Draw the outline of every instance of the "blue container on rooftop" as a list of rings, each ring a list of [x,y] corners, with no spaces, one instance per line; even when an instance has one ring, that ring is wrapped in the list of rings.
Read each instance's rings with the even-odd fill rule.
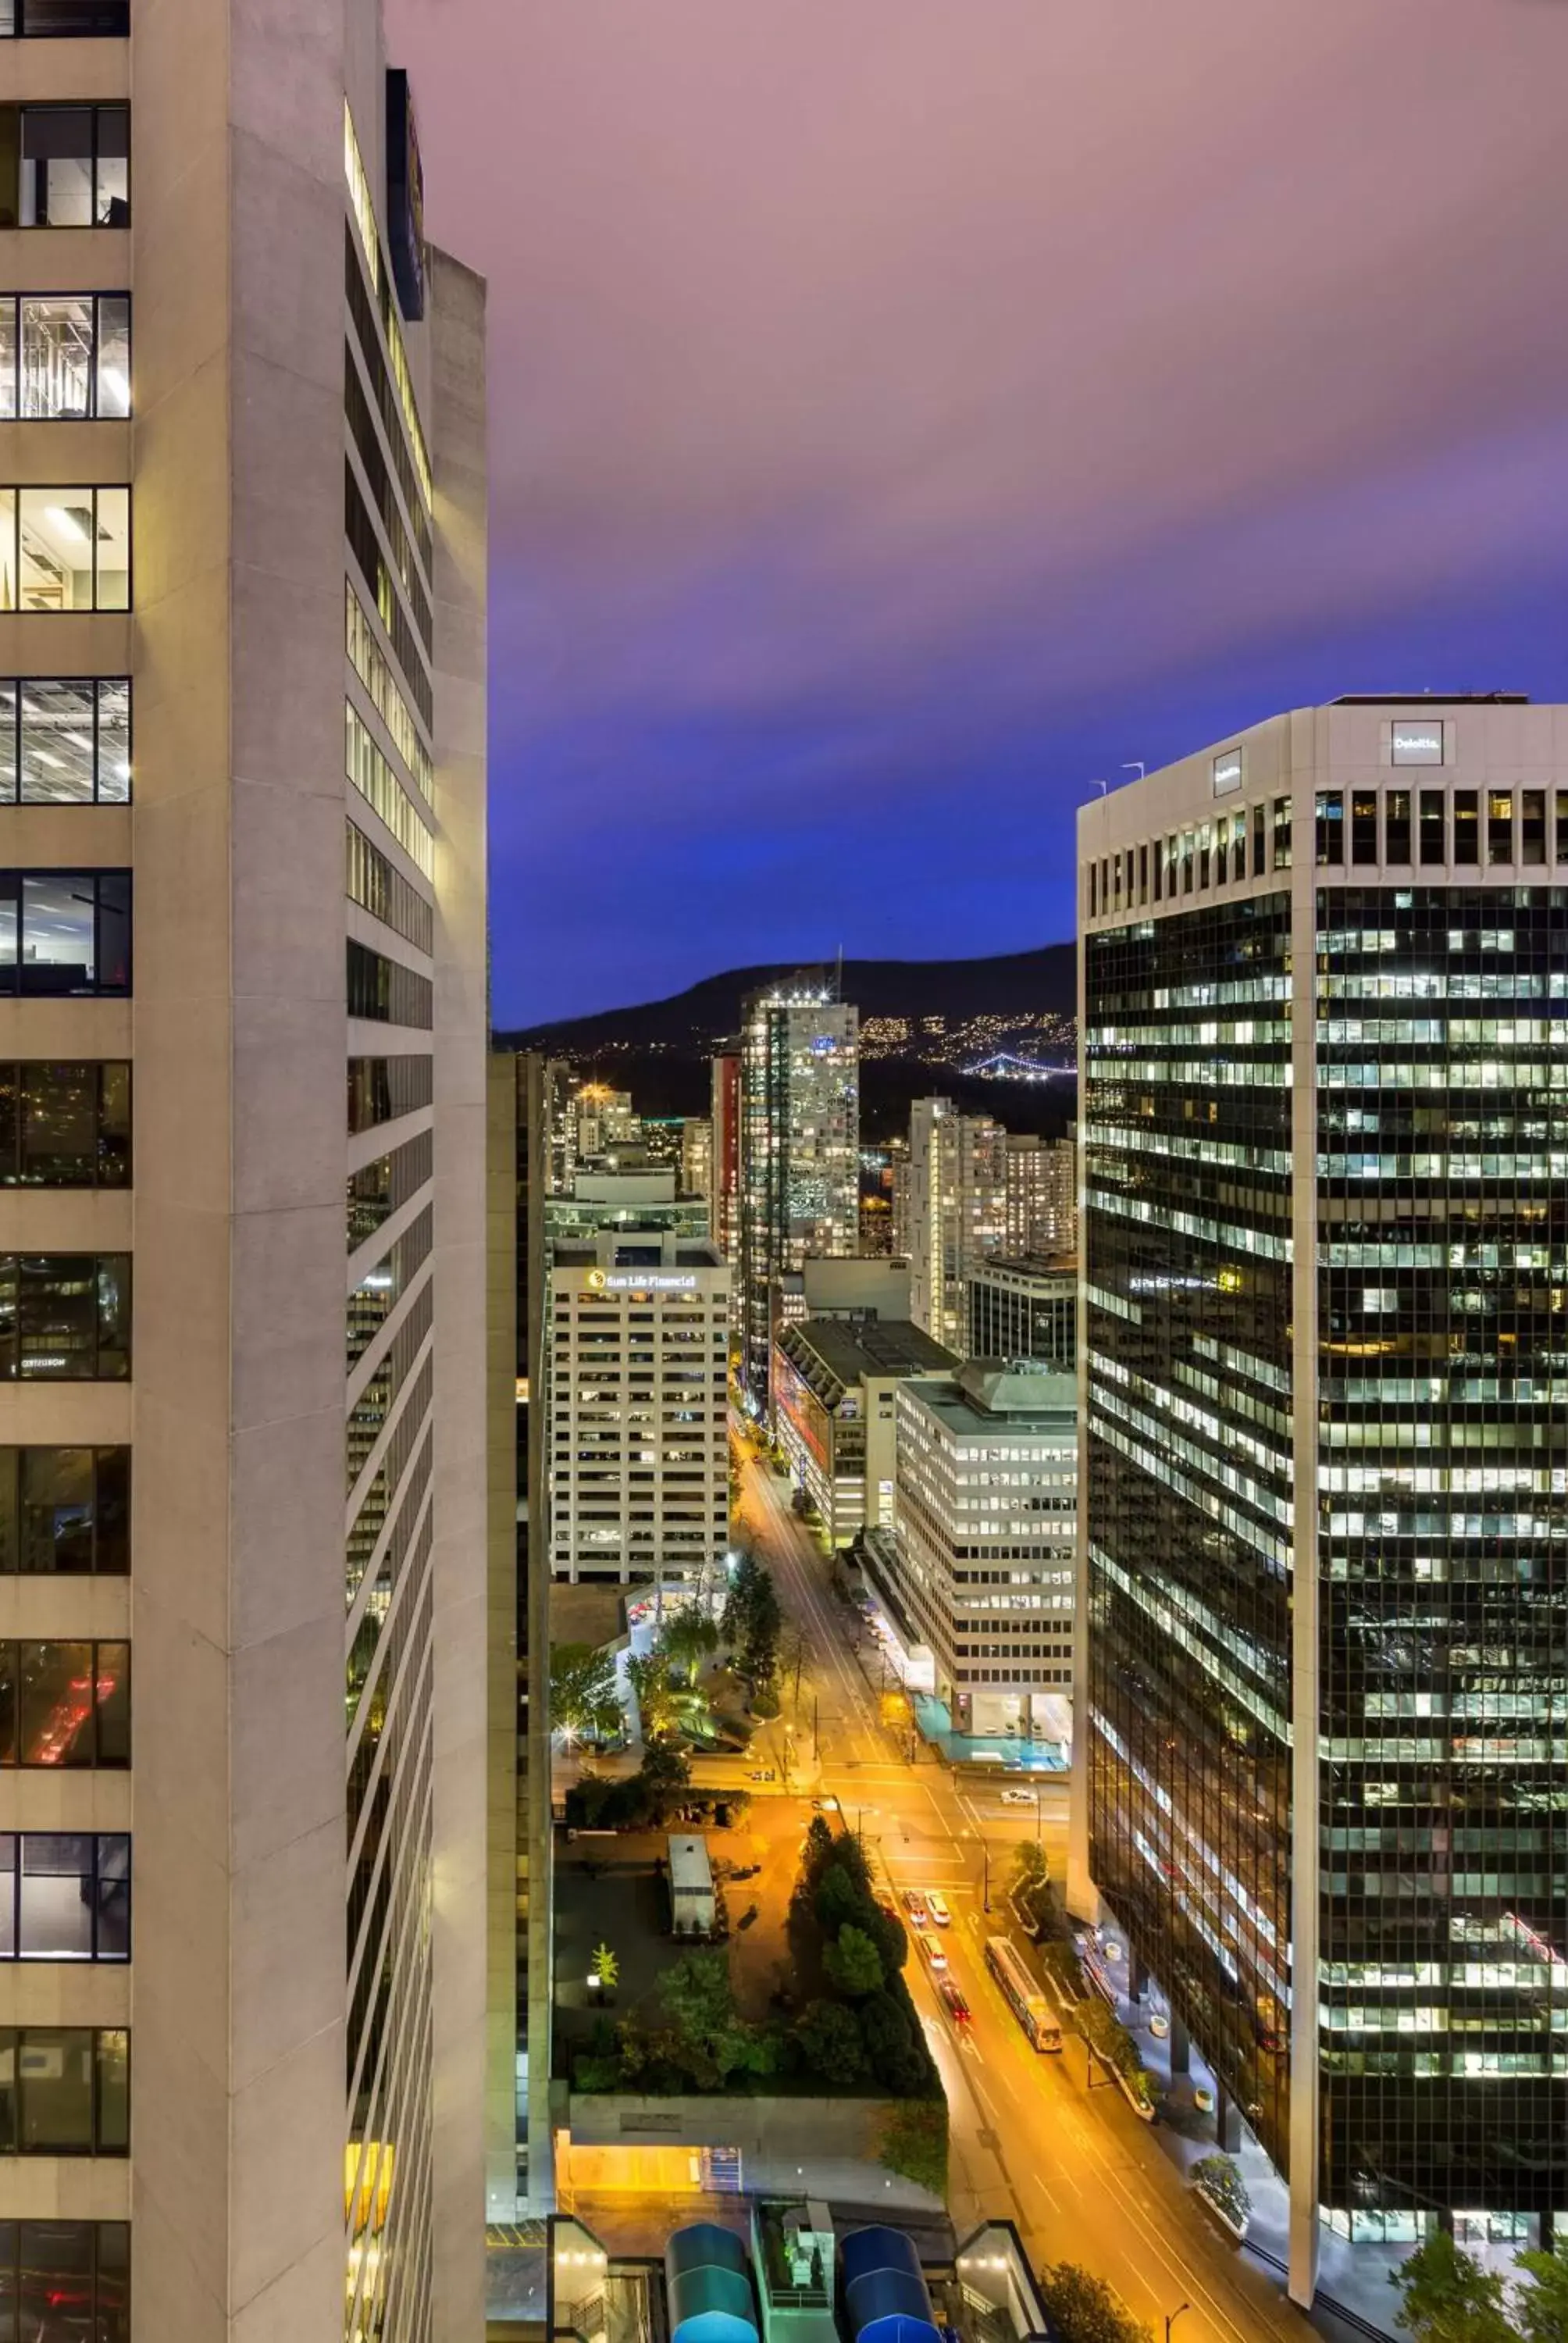
[[[759,2330],[746,2247],[735,2234],[713,2223],[696,2223],[673,2232],[667,2242],[665,2259],[670,2343],[758,2343]]]
[[[855,2343],[941,2343],[932,2315],[930,2295],[914,2245],[904,2232],[879,2225],[848,2233],[839,2242],[845,2305]]]

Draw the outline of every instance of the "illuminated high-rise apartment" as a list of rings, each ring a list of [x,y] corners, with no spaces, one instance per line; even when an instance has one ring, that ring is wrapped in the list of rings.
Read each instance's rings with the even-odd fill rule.
[[[1350,700],[1277,717],[1081,811],[1082,1534],[1078,1668],[1088,1763],[1074,1841],[1075,1896],[1097,1887],[1217,2078],[1224,2131],[1244,2118],[1290,2185],[1292,2293],[1311,2300],[1322,2225],[1352,2239],[1408,2240],[1439,2224],[1528,2242],[1568,2207],[1568,1767],[1563,1675],[1568,1628],[1568,710],[1480,698]]]
[[[1003,1244],[1006,1230],[1009,1134],[990,1118],[961,1114],[950,1099],[934,1097],[914,1101],[910,1113],[907,1221],[910,1266],[912,1322],[950,1351],[962,1351],[966,1314],[965,1280],[970,1269]]]
[[[18,2335],[436,2343],[481,2331],[484,1806],[485,410],[483,286],[422,240],[419,156],[406,83],[387,69],[376,0],[307,0],[284,14],[195,0],[14,0],[0,12],[0,1592],[8,1694],[0,1793],[0,2298]]]
[[[857,1254],[859,1248],[859,1050],[857,1009],[838,1000],[831,986],[800,978],[769,988],[748,999],[743,1011],[739,1106],[739,1246],[736,1304],[743,1382],[759,1413],[767,1406],[771,1340],[779,1308],[779,1279],[811,1257]]]

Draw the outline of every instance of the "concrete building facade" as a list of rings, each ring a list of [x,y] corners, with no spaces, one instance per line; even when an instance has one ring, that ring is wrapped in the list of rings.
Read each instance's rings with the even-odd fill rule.
[[[728,1352],[731,1272],[711,1242],[664,1233],[628,1237],[607,1231],[587,1242],[560,1242],[553,1250],[547,1304],[549,1341],[549,1507],[551,1570],[558,1579],[676,1584],[694,1580],[725,1556],[729,1534]]]
[[[895,1595],[916,1634],[933,1656],[935,1692],[949,1704],[956,1728],[971,1735],[1063,1735],[1071,1685],[1078,1479],[1075,1380],[1024,1363],[971,1359],[950,1377],[902,1383],[896,1396]]]
[[[775,1344],[773,1386],[778,1437],[797,1484],[814,1508],[831,1545],[847,1546],[866,1528],[892,1523],[894,1503],[895,1395],[899,1383],[911,1375],[942,1373],[953,1363],[952,1355],[910,1322],[886,1319],[813,1318],[780,1327]]]
[[[99,2338],[467,2338],[483,2319],[484,1871],[485,314],[480,281],[422,243],[417,136],[372,0],[307,0],[286,14],[163,0],[154,8],[44,11],[51,38],[0,40],[0,306],[16,320],[25,396],[0,404],[0,811],[15,946],[0,1010],[6,1070],[28,1105],[0,1196],[11,1332],[0,1341],[0,1476],[15,1475],[30,1547],[0,1583],[5,1634],[97,1644],[92,1681],[133,1686],[128,1742],[98,1694],[72,1755],[44,1733],[3,1794],[17,1925],[4,1973],[32,2150],[6,2158],[0,2296],[72,2305]]]
[[[1548,2235],[1568,2198],[1568,2087],[1558,2032],[1568,1918],[1561,1845],[1568,1798],[1560,1684],[1568,1594],[1568,1418],[1562,1408],[1562,1275],[1568,1230],[1562,1117],[1568,887],[1568,711],[1493,698],[1350,700],[1276,717],[1081,812],[1082,1528],[1079,1594],[1088,1744],[1073,1834],[1074,1908],[1098,1889],[1215,2072],[1231,2124],[1241,2109],[1291,2191],[1291,2293],[1312,2301],[1322,2229],[1389,2244],[1472,2216],[1522,2240]]]

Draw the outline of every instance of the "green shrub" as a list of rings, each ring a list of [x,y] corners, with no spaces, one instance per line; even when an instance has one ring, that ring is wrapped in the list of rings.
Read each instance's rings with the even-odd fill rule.
[[[866,2056],[860,2026],[854,2011],[839,2003],[819,1998],[809,2005],[795,2026],[795,2036],[809,2071],[828,2082],[855,2082],[866,2070]]]
[[[890,2111],[883,2122],[878,2160],[889,2170],[908,2177],[934,2196],[946,2199],[949,2172],[949,2120],[944,2098],[916,2100]]]

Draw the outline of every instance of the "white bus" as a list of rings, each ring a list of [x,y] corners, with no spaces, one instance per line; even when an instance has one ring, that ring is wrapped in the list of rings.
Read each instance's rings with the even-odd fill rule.
[[[1062,2046],[1060,2027],[1047,2000],[1030,1976],[1009,1940],[996,1936],[986,1939],[984,1949],[986,1963],[1035,2051],[1060,2053]]]

